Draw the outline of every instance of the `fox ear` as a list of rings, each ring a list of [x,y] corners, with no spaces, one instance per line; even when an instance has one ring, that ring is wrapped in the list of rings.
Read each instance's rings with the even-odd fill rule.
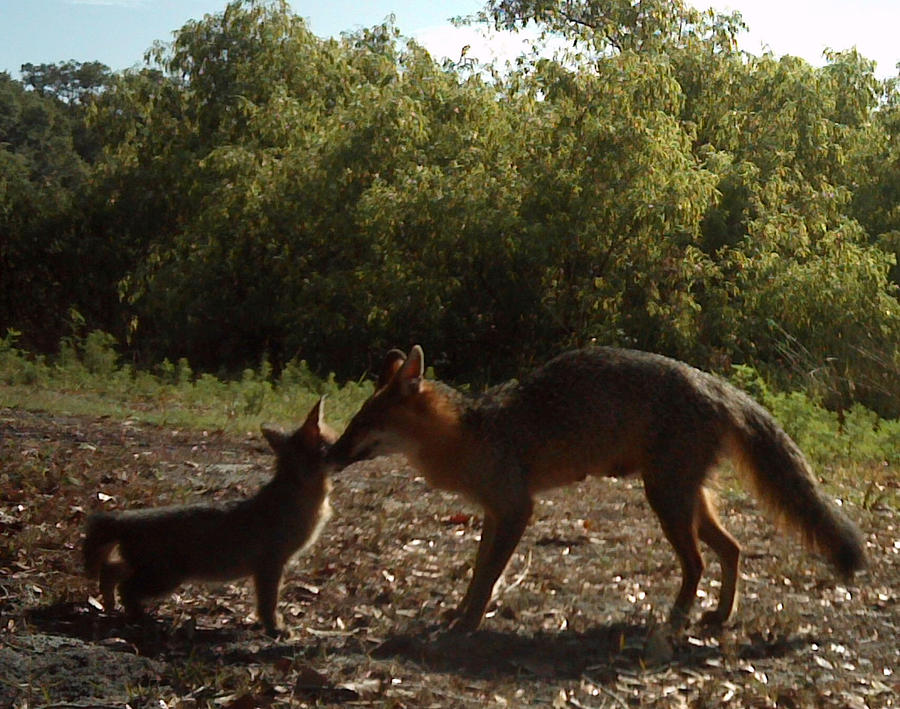
[[[272,449],[276,454],[283,450],[289,437],[282,429],[269,425],[261,425],[261,431]]]
[[[323,411],[324,395],[316,403],[310,411],[306,419],[300,428],[297,433],[303,438],[304,442],[311,446],[315,446],[319,441],[321,437],[321,428],[324,424]]]
[[[383,363],[381,371],[377,383],[377,388],[381,389],[391,380],[394,375],[400,368],[406,358],[405,354],[398,349],[391,349],[387,354]]]
[[[424,376],[424,354],[422,349],[419,345],[415,345],[411,350],[409,355],[398,372],[397,377],[402,388],[403,394],[408,394],[419,393]]]

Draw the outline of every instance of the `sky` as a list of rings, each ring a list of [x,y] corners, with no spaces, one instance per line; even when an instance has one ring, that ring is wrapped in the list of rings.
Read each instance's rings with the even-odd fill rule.
[[[227,0],[0,0],[0,69],[18,78],[22,63],[53,63],[67,60],[100,61],[116,71],[142,64],[144,52],[157,40],[168,41],[186,21],[223,10]],[[751,31],[739,37],[739,47],[756,55],[768,50],[779,56],[792,53],[820,66],[824,61],[821,55],[826,48],[841,50],[857,47],[861,54],[876,61],[879,77],[896,76],[900,53],[900,0],[760,0],[708,0],[693,3],[698,7],[740,11]],[[515,38],[495,36],[485,43],[472,28],[453,28],[447,19],[472,13],[484,7],[484,0],[292,0],[292,11],[307,19],[310,29],[319,36],[332,36],[377,24],[393,13],[402,35],[414,37],[438,59],[447,56],[457,59],[464,44],[473,46],[467,55],[482,60],[515,56],[517,45]]]

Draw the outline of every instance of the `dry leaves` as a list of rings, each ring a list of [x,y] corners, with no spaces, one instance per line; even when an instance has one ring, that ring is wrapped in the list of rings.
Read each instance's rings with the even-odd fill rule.
[[[852,585],[836,584],[828,568],[776,533],[744,492],[727,493],[720,503],[724,523],[744,545],[742,604],[733,625],[716,634],[692,627],[684,637],[670,638],[659,624],[678,587],[676,559],[648,510],[638,481],[594,480],[553,494],[541,503],[499,586],[482,631],[470,637],[443,633],[442,617],[462,599],[480,532],[480,517],[458,497],[431,490],[395,458],[355,466],[335,478],[335,516],[312,551],[288,567],[279,606],[288,634],[272,642],[255,624],[253,591],[250,582],[186,586],[159,602],[153,623],[136,628],[100,611],[96,589],[80,576],[79,548],[84,517],[90,509],[162,504],[247,494],[266,478],[271,460],[257,438],[230,439],[218,433],[177,432],[108,420],[89,420],[5,410],[0,412],[0,674],[13,679],[0,684],[0,699],[35,705],[82,701],[157,707],[383,706],[505,706],[616,707],[636,705],[815,706],[882,707],[897,702],[900,567],[900,527],[896,510],[883,504],[868,510],[850,509],[869,537],[872,567]],[[66,638],[66,651],[81,657],[70,677],[22,675],[18,670],[58,647],[53,638]],[[131,683],[104,684],[104,669],[124,657],[151,658],[154,666]],[[696,610],[712,606],[718,593],[717,565],[711,559]]]

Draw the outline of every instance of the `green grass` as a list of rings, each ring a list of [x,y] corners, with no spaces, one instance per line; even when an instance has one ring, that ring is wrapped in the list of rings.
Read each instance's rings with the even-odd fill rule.
[[[319,396],[327,395],[326,420],[340,430],[374,389],[369,381],[338,384],[332,374],[324,379],[314,374],[303,360],[292,361],[275,377],[268,361],[236,378],[226,381],[207,373],[196,374],[186,360],[162,362],[151,371],[137,370],[119,361],[113,337],[97,330],[79,338],[63,338],[58,355],[50,360],[17,348],[18,332],[10,331],[0,341],[0,405],[73,414],[135,419],[164,426],[220,429],[233,432],[257,431],[261,423],[298,424]],[[754,369],[738,366],[733,381],[767,407],[817,467],[850,469],[900,466],[900,420],[885,420],[859,404],[840,415],[823,407],[804,391],[773,392]]]
[[[16,348],[17,333],[11,331],[0,342],[0,406],[56,412],[62,414],[127,418],[164,426],[244,432],[257,431],[262,423],[276,423],[287,427],[299,424],[319,397],[326,396],[325,418],[339,430],[373,391],[371,382],[337,383],[333,376],[322,378],[314,375],[304,361],[291,361],[276,378],[266,361],[257,370],[246,369],[240,378],[223,380],[206,373],[196,375],[184,359],[175,364],[165,361],[152,371],[143,371],[119,363],[112,337],[95,331],[79,341],[67,337],[61,345],[59,354],[51,360]]]

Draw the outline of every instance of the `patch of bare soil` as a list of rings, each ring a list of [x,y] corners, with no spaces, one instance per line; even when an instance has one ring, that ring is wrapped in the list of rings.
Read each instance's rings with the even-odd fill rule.
[[[684,706],[893,707],[900,693],[900,529],[896,507],[882,504],[847,509],[866,534],[871,565],[851,586],[839,584],[825,565],[776,532],[747,494],[723,491],[718,502],[724,524],[744,544],[742,603],[732,624],[714,632],[693,626],[682,636],[670,640],[660,624],[681,580],[676,560],[644,500],[640,481],[591,480],[543,499],[500,585],[481,632],[459,636],[446,633],[441,617],[462,598],[479,536],[479,515],[457,497],[433,491],[399,459],[383,459],[351,467],[336,477],[332,502],[336,513],[314,548],[287,568],[280,606],[288,634],[272,641],[256,622],[250,582],[185,587],[157,603],[152,621],[131,626],[118,614],[101,612],[97,589],[81,575],[80,547],[84,517],[91,510],[158,505],[248,495],[266,479],[272,459],[260,436],[229,437],[217,432],[175,431],[107,419],[83,419],[0,408],[0,706],[35,707],[112,706],[183,707],[326,706],[461,707],[539,705],[561,707]],[[715,604],[718,567],[710,562],[695,613]]]

